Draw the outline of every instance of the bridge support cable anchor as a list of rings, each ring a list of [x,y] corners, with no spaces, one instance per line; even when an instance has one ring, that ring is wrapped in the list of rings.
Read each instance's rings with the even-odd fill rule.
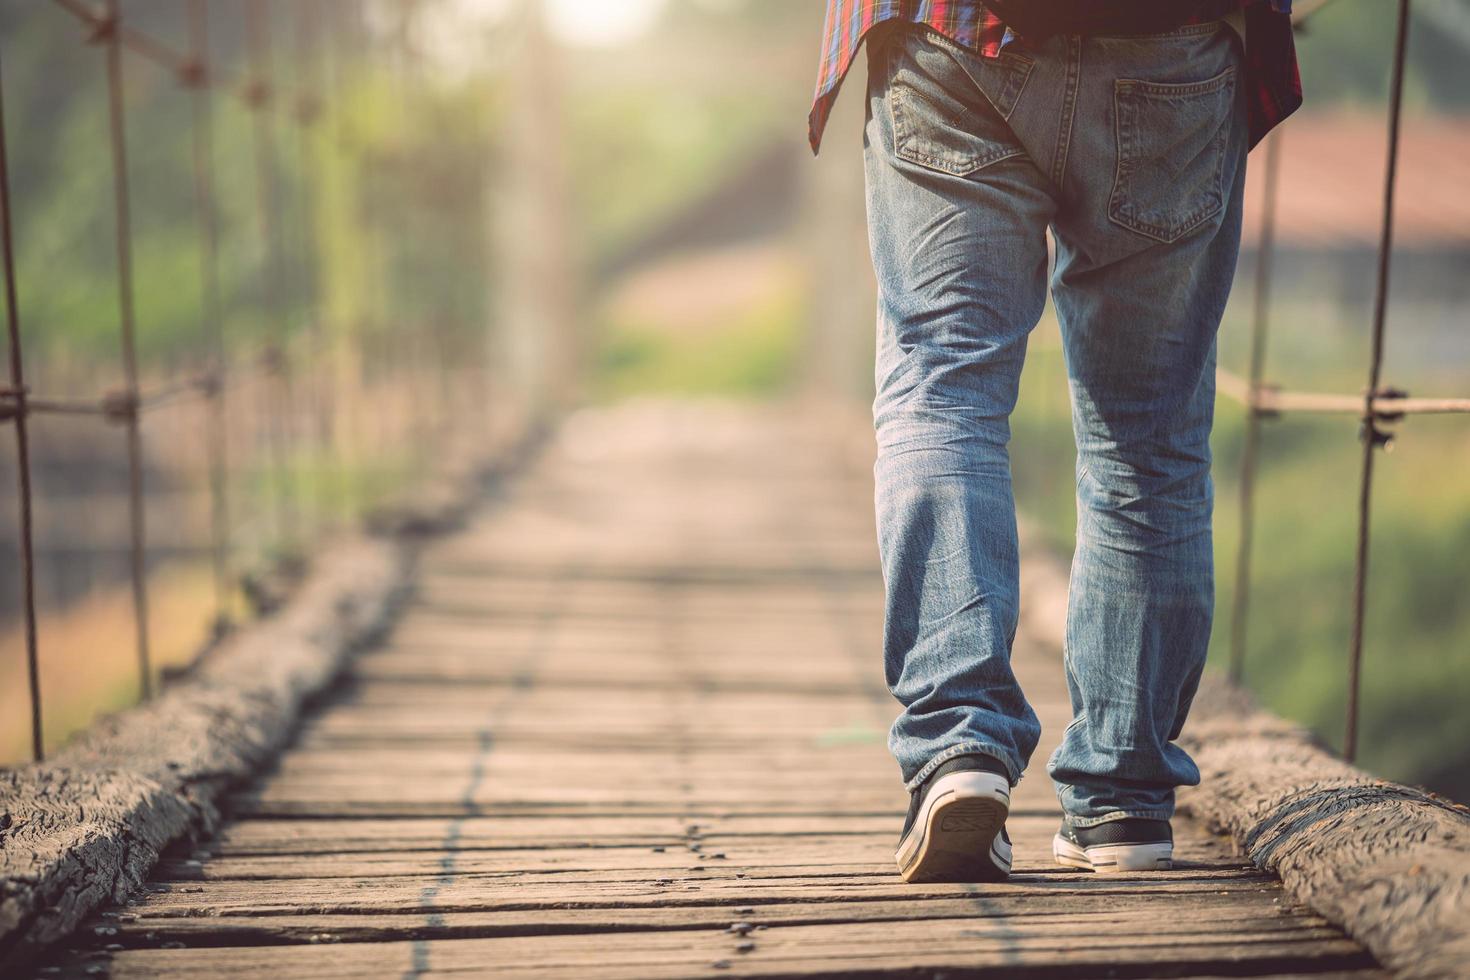
[[[0,262],[3,266],[3,284],[9,348],[9,387],[0,399],[0,420],[13,423],[16,438],[20,564],[28,688],[31,716],[32,757],[38,762],[44,760],[44,739],[39,667],[33,543],[33,510],[26,387],[12,233],[12,210],[3,94],[0,90]]]
[[[1240,531],[1232,609],[1231,646],[1228,673],[1232,683],[1240,684],[1243,678],[1247,645],[1252,544],[1254,535],[1255,487],[1258,463],[1261,421],[1271,414],[1260,407],[1269,323],[1269,307],[1277,212],[1282,133],[1278,130],[1267,142],[1262,220],[1255,272],[1255,284],[1250,351],[1249,403],[1240,467],[1239,511]]]
[[[1394,223],[1394,208],[1400,141],[1402,105],[1411,0],[1398,0],[1395,41],[1389,102],[1387,160],[1383,192],[1382,216],[1372,325],[1369,375],[1363,402],[1362,454],[1353,591],[1352,624],[1350,633],[1343,755],[1350,763],[1355,760],[1358,748],[1362,657],[1367,595],[1373,473],[1376,451],[1390,444],[1391,436],[1376,425],[1386,417],[1379,412],[1376,400],[1387,395],[1381,384],[1387,300],[1389,292]]]

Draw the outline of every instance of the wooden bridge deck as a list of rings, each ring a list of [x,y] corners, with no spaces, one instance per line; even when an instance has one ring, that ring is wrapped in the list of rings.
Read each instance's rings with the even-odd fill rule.
[[[576,417],[547,453],[462,532],[433,546],[422,559],[416,592],[387,643],[359,657],[275,770],[233,800],[232,820],[214,840],[165,860],[136,904],[102,914],[84,933],[86,945],[54,961],[47,973],[129,976],[414,977],[454,972],[503,976],[956,975],[989,970],[1004,976],[1379,975],[1366,953],[1312,913],[1291,906],[1273,880],[1234,859],[1229,843],[1181,821],[1178,871],[1102,878],[1055,868],[1048,851],[1058,812],[1039,757],[1015,798],[1016,874],[1004,885],[907,886],[897,878],[891,857],[906,800],[883,741],[894,707],[883,687],[876,646],[881,614],[868,474],[822,430],[775,411],[633,408]],[[1058,653],[1023,631],[1016,644],[1017,668],[1054,741],[1069,718]]]

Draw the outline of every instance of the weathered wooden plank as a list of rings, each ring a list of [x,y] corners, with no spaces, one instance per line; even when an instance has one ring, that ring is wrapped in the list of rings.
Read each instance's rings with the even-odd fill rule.
[[[1305,928],[1295,922],[1266,920],[1175,923],[1146,913],[1140,918],[1081,924],[1068,932],[1055,923],[1005,919],[939,919],[914,923],[912,929],[878,929],[867,923],[775,927],[742,935],[721,931],[690,930],[557,936],[551,943],[537,936],[382,943],[118,951],[108,959],[111,976],[270,976],[278,978],[414,975],[469,971],[500,976],[547,976],[594,973],[600,977],[650,977],[704,975],[715,972],[762,976],[816,973],[863,976],[930,970],[1003,970],[1007,976],[1118,975],[1128,967],[1180,967],[1191,973],[1206,965],[1262,963],[1277,969],[1313,966],[1341,969],[1367,965],[1361,949],[1330,928]]]
[[[1139,890],[1129,895],[1071,895],[1063,902],[1033,896],[932,898],[926,900],[625,908],[512,910],[350,915],[297,914],[293,915],[139,918],[127,912],[109,915],[93,930],[94,937],[131,948],[160,948],[177,942],[194,947],[333,942],[380,942],[408,939],[451,939],[674,930],[734,930],[831,923],[917,923],[941,919],[985,920],[1022,918],[1054,924],[1059,933],[1079,927],[1118,926],[1120,913],[1136,920],[1165,916],[1177,922],[1204,923],[1224,915],[1236,922],[1290,923],[1302,929],[1320,930],[1325,921],[1303,909],[1283,907],[1264,890],[1251,896],[1238,893],[1197,895],[1182,909],[1177,896]]]
[[[816,866],[887,873],[893,860],[894,834],[726,836],[716,832],[694,836],[667,834],[650,842],[613,846],[590,836],[577,845],[526,848],[501,839],[497,847],[471,848],[452,824],[443,837],[416,849],[379,848],[369,852],[344,850],[339,842],[330,842],[331,850],[272,855],[214,856],[204,860],[190,856],[169,857],[156,866],[155,881],[312,878],[434,874],[450,859],[457,872],[538,872],[601,869],[645,870],[649,875],[718,861],[726,870],[752,872],[787,866]],[[1009,828],[1021,870],[1047,865],[1055,821],[1039,817],[1011,821]],[[1223,841],[1187,840],[1177,852],[1182,866],[1221,869],[1244,866]]]
[[[615,757],[607,768],[575,768],[556,783],[549,783],[545,776],[500,763],[503,756],[489,755],[483,760],[484,777],[473,792],[465,792],[466,770],[417,773],[412,770],[360,771],[339,768],[293,772],[270,779],[259,794],[264,798],[315,798],[323,796],[336,799],[409,797],[420,800],[517,802],[555,795],[564,802],[615,800],[643,803],[690,798],[715,803],[807,811],[834,809],[828,801],[865,801],[865,805],[898,809],[907,802],[892,775],[857,776],[832,787],[817,800],[806,799],[800,791],[811,784],[798,773],[712,773],[704,770],[660,771],[650,766],[618,765]]]
[[[821,811],[815,808],[765,809],[685,804],[678,801],[627,806],[589,804],[576,807],[557,800],[530,800],[504,803],[468,804],[457,802],[283,800],[266,802],[246,794],[232,798],[230,806],[232,815],[261,820],[411,820],[444,818],[571,817],[603,819],[629,816],[705,820],[736,816],[829,819],[842,817],[854,812],[862,816],[887,818],[893,827],[901,826],[902,818],[886,808],[857,811],[851,808]],[[1011,812],[1019,816],[1035,816],[1049,812],[1038,808]]]
[[[411,668],[385,682],[368,676],[373,665],[356,665],[352,680],[330,703],[335,710],[382,708],[403,711],[420,710],[437,705],[455,711],[479,709],[511,687],[523,696],[574,698],[592,708],[607,700],[609,710],[676,697],[695,698],[734,708],[753,706],[771,713],[785,706],[823,705],[828,710],[862,708],[876,716],[880,707],[885,715],[896,714],[897,709],[876,700],[872,687],[837,673],[833,665],[817,660],[811,666],[824,668],[811,673],[820,681],[808,681],[802,673],[778,668],[726,674],[688,661],[676,672],[666,663],[650,664],[650,678],[629,678],[602,658],[594,665],[576,661],[568,654],[539,657],[529,691],[523,668],[505,658],[492,658],[483,654],[461,658],[497,675],[480,680],[433,676],[420,658],[403,658]],[[1048,710],[1068,710],[1060,673],[1049,690],[1036,691],[1032,702]],[[604,692],[605,698],[588,697],[596,689]]]
[[[844,873],[887,874],[893,858],[890,842],[862,841],[836,846],[824,843],[804,848],[786,843],[736,846],[712,842],[695,852],[676,840],[667,845],[632,848],[504,849],[485,851],[382,852],[368,856],[339,854],[198,861],[186,858],[161,861],[153,875],[154,882],[173,884],[196,881],[286,881],[292,879],[365,878],[437,875],[451,860],[455,873],[518,876],[586,872],[635,874],[645,878],[688,871],[693,867],[719,865],[734,871],[825,868]]]
[[[1063,902],[1072,894],[1111,894],[1123,898],[1144,888],[1186,902],[1200,894],[1251,893],[1271,888],[1273,879],[1254,869],[1191,869],[1173,873],[1144,873],[1105,878],[1058,869],[1026,868],[1006,882],[981,886],[948,885],[906,886],[887,865],[834,871],[831,867],[790,867],[750,872],[728,871],[713,861],[659,877],[656,871],[574,871],[529,875],[510,873],[457,873],[454,861],[450,861],[435,875],[292,880],[288,890],[276,882],[234,881],[152,883],[129,911],[143,918],[190,916],[298,914],[305,910],[346,914],[614,907],[659,907],[798,902],[813,904],[867,900],[920,901],[934,897],[1038,897]]]
[[[217,802],[229,785],[254,773],[283,746],[305,698],[331,681],[345,653],[379,632],[406,569],[398,543],[363,539],[322,557],[301,590],[275,618],[226,640],[192,675],[151,701],[100,722],[46,763],[0,773],[0,969],[22,962],[47,943],[67,933],[101,902],[122,898],[141,882],[165,844],[213,824],[218,817]]]
[[[784,781],[799,775],[810,779],[813,766],[842,766],[844,779],[878,783],[902,800],[902,789],[896,786],[897,770],[891,761],[874,752],[873,731],[858,729],[845,732],[847,739],[776,746],[750,742],[713,748],[677,743],[633,751],[610,749],[593,745],[585,747],[535,747],[519,743],[514,751],[504,751],[497,741],[485,748],[486,760],[502,775],[529,775],[550,765],[568,782],[611,770],[663,769],[670,774],[687,763],[692,770],[712,768],[711,778],[725,778],[748,782],[770,779]],[[451,746],[388,747],[375,745],[364,749],[348,746],[301,746],[282,759],[274,771],[273,779],[303,776],[355,776],[370,768],[386,773],[415,772],[438,778],[464,774],[476,755]]]
[[[605,657],[586,663],[571,662],[568,654],[538,665],[536,687],[541,690],[557,690],[573,697],[584,691],[657,693],[665,696],[694,689],[702,694],[780,694],[818,698],[848,698],[871,704],[870,692],[862,685],[834,676],[829,663],[810,661],[802,672],[747,663],[736,669],[712,669],[718,665],[691,664],[681,676],[671,676],[664,664],[654,664],[645,675],[631,676],[620,670],[608,669]],[[474,671],[461,671],[454,677],[439,676],[419,657],[403,655],[360,665],[354,670],[354,683],[345,687],[334,704],[407,708],[438,702],[448,707],[480,705],[499,690],[518,682],[518,667],[502,661],[468,654],[457,657]]]
[[[484,731],[504,733],[507,737],[536,738],[560,735],[560,743],[596,748],[600,726],[591,719],[538,717],[517,708],[521,716],[513,726],[504,723],[505,712],[495,712],[487,706],[486,710],[456,718],[452,712],[438,718],[422,714],[409,717],[386,715],[375,730],[370,717],[324,718],[306,728],[306,737],[345,742],[355,738],[370,742],[386,733],[407,738],[455,740]],[[758,736],[749,735],[737,718],[711,719],[710,724],[692,733],[687,722],[661,712],[644,718],[608,719],[602,728],[608,735],[631,739],[660,734],[669,745],[674,733],[691,745],[709,743],[722,747],[748,746],[760,742],[779,742],[788,745],[828,744],[857,737],[871,745],[883,731],[859,713],[835,713],[825,718],[783,719],[765,725]]]
[[[588,561],[564,576],[568,582],[591,582],[602,589],[622,594],[663,596],[671,587],[700,594],[709,603],[731,607],[742,603],[753,594],[770,603],[786,603],[806,609],[811,601],[803,596],[822,592],[838,581],[844,588],[863,587],[881,593],[881,571],[875,561],[866,560],[877,557],[864,547],[864,561],[845,564],[832,561],[801,563],[792,560],[789,551],[773,550],[773,555],[781,560],[767,564],[735,563],[716,553],[701,561],[678,564],[655,564],[619,565],[603,561]],[[462,560],[439,560],[419,578],[418,596],[451,596],[471,602],[484,596],[484,582],[493,581],[511,586],[545,577],[556,568],[543,563],[478,561]],[[822,546],[845,543],[852,534],[866,536],[871,529],[867,521],[845,521],[819,542]],[[770,548],[789,542],[767,542]]]
[[[220,829],[216,837],[191,850],[199,856],[235,856],[424,849],[441,850],[540,846],[544,847],[656,845],[691,839],[756,840],[775,837],[799,840],[812,837],[876,836],[896,840],[893,815],[844,814],[820,817],[764,815],[750,816],[728,815],[693,823],[675,816],[616,815],[593,818],[559,815],[407,819],[297,820],[237,820]]]
[[[236,821],[210,840],[171,855],[135,904],[99,919],[80,956],[56,964],[69,972],[100,968],[118,976],[411,977],[453,972],[502,976],[914,975],[1111,976],[1346,971],[1367,980],[1365,952],[1312,913],[1288,905],[1275,881],[1184,820],[1177,825],[1179,871],[1102,877],[1056,868],[1048,853],[1058,807],[1039,770],[1017,788],[1010,822],[1018,873],[996,885],[904,885],[893,872],[892,854],[906,799],[883,745],[894,712],[873,643],[881,631],[882,597],[873,550],[871,499],[863,480],[847,481],[781,421],[767,432],[740,415],[726,435],[600,453],[596,463],[552,450],[500,508],[424,551],[417,590],[389,643],[354,660],[347,681],[302,728],[296,749],[272,772],[230,799]],[[1070,714],[1055,646],[1029,627],[1016,638],[1015,663],[1052,739]],[[1027,617],[1056,605],[1030,594]]]
[[[1406,977],[1462,977],[1470,960],[1470,810],[1428,792],[1383,781],[1326,754],[1309,732],[1255,709],[1243,693],[1211,677],[1196,703],[1195,716],[1184,741],[1202,769],[1202,786],[1181,796],[1181,808],[1211,825],[1228,830],[1253,862],[1280,877],[1295,899],[1316,909],[1366,945],[1383,965]]]
[[[751,650],[711,651],[699,660],[689,662],[682,678],[671,678],[666,659],[650,656],[611,663],[608,656],[586,657],[582,647],[573,647],[570,640],[558,640],[538,664],[538,683],[550,687],[608,687],[614,690],[631,688],[655,691],[687,687],[691,682],[700,687],[760,692],[776,688],[821,694],[832,687],[835,677],[842,688],[858,693],[871,685],[851,680],[852,670],[835,671],[830,660],[816,657],[799,667],[779,666],[746,659]],[[474,638],[463,639],[464,649],[450,649],[443,643],[417,653],[407,646],[358,665],[356,676],[362,680],[413,685],[436,683],[490,686],[515,682],[522,669],[512,659],[519,646],[507,642],[504,651],[491,656]]]
[[[183,859],[263,857],[426,852],[437,854],[476,851],[587,850],[605,848],[682,848],[695,841],[706,851],[739,855],[743,847],[778,842],[800,849],[816,843],[827,848],[853,838],[878,847],[885,862],[896,839],[897,816],[847,812],[817,817],[758,814],[703,817],[693,824],[679,816],[575,816],[536,814],[527,816],[370,820],[245,820],[226,827],[218,837],[180,853]],[[1045,864],[1046,846],[1056,821],[1052,815],[1014,816],[1009,826],[1023,861]],[[1232,857],[1226,840],[1189,838],[1181,844],[1181,855],[1200,862],[1232,864]]]
[[[698,694],[669,691],[642,714],[625,708],[589,706],[585,714],[572,715],[563,708],[539,712],[531,701],[564,705],[578,698],[596,699],[596,693],[556,688],[528,692],[523,685],[486,697],[482,705],[448,705],[438,714],[419,705],[352,708],[315,720],[306,731],[313,736],[334,736],[338,742],[353,737],[372,739],[371,723],[375,717],[395,733],[446,738],[493,728],[511,738],[526,734],[539,736],[562,732],[562,743],[580,739],[582,745],[594,751],[602,744],[596,735],[600,729],[626,737],[680,730],[679,740],[695,745],[708,741],[723,747],[746,747],[772,751],[803,747],[815,739],[831,745],[838,735],[867,744],[885,739],[890,719],[860,702],[839,703],[803,714],[753,711],[743,716],[735,705],[712,703],[710,712],[703,711],[705,700]],[[524,694],[528,695],[525,704],[518,700]]]

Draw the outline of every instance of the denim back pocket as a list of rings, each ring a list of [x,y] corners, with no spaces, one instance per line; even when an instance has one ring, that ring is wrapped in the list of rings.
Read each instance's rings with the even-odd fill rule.
[[[993,60],[964,51],[931,29],[901,29],[886,45],[888,98],[893,120],[895,151],[899,157],[927,168],[965,178],[992,164],[1025,152],[1006,125],[1035,64],[1029,56],[1006,51]]]
[[[1236,70],[1233,66],[1212,78],[1201,82],[1168,83],[1129,79],[1115,80],[1114,102],[1117,146],[1116,174],[1109,204],[1109,218],[1115,223],[1159,242],[1172,243],[1217,216],[1224,208],[1224,167],[1236,96]]]

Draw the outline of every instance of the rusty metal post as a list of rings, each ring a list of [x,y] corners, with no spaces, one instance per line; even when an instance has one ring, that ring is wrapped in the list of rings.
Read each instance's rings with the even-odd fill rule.
[[[141,695],[145,700],[152,695],[152,676],[149,646],[143,459],[139,406],[139,388],[131,243],[131,220],[126,133],[118,0],[105,0],[103,24],[99,25],[98,39],[105,47],[110,139],[114,186],[115,227],[118,276],[121,353],[124,387],[118,413],[125,427],[129,468],[129,495],[132,589]]]
[[[1343,757],[1351,762],[1356,758],[1358,740],[1362,652],[1365,619],[1370,536],[1372,479],[1377,448],[1387,445],[1391,437],[1377,427],[1378,411],[1374,401],[1380,393],[1387,301],[1389,292],[1394,218],[1394,204],[1400,143],[1400,129],[1409,24],[1410,0],[1399,0],[1389,103],[1388,140],[1371,341],[1368,383],[1364,396],[1361,437],[1362,455],[1353,593],[1353,616],[1350,638]]]
[[[208,0],[188,0],[188,26],[192,64],[183,81],[191,86],[192,138],[192,162],[200,243],[201,304],[211,359],[207,395],[207,445],[211,507],[212,558],[216,612],[216,631],[225,627],[231,618],[233,586],[230,564],[230,539],[226,399],[228,367],[222,323],[218,261],[218,223],[214,192],[214,159],[213,116],[208,75]]]
[[[1240,468],[1240,531],[1233,601],[1230,656],[1228,674],[1233,683],[1239,684],[1243,680],[1247,640],[1252,547],[1254,530],[1254,496],[1262,417],[1256,405],[1256,394],[1262,386],[1269,324],[1269,303],[1278,201],[1279,174],[1282,133],[1278,130],[1267,141],[1262,218],[1256,265],[1249,369],[1250,403],[1247,407],[1246,430]]]
[[[8,403],[0,403],[0,409],[9,416],[15,428],[19,511],[20,564],[29,696],[31,712],[32,755],[37,762],[44,758],[44,744],[39,666],[34,571],[32,498],[26,391],[12,233],[12,213],[3,96],[0,91],[0,260],[3,264],[5,300],[9,345],[9,378],[11,388]]]

